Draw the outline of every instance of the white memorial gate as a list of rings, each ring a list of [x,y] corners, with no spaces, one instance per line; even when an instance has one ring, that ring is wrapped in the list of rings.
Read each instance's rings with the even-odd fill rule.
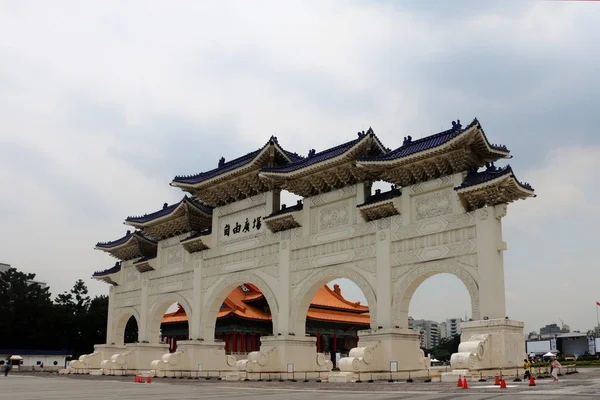
[[[360,132],[355,140],[318,153],[311,149],[307,158],[285,151],[273,137],[263,148],[230,162],[221,159],[216,169],[193,176],[175,178],[171,184],[191,194],[178,203],[140,217],[128,217],[125,223],[137,229],[114,242],[98,243],[97,247],[120,260],[114,267],[93,276],[110,284],[107,343],[95,346],[95,352],[71,363],[74,372],[100,368],[106,371],[151,370],[158,375],[180,370],[240,373],[253,379],[252,373],[292,371],[314,373],[331,371],[331,362],[316,352],[316,339],[305,335],[306,316],[311,300],[323,285],[336,278],[348,278],[362,289],[370,309],[371,329],[359,332],[359,345],[340,361],[337,379],[348,380],[357,372],[390,372],[390,366],[417,376],[426,374],[430,363],[419,347],[419,333],[408,328],[408,310],[413,293],[425,279],[440,273],[451,273],[462,281],[470,294],[473,321],[463,323],[461,345],[451,361],[453,368],[474,370],[514,367],[526,356],[522,322],[506,319],[503,256],[507,244],[502,239],[501,221],[510,202],[534,196],[532,187],[517,180],[510,166],[496,168],[492,162],[510,157],[507,147],[490,144],[477,120],[465,127],[454,121],[451,129],[416,141],[407,137],[397,150],[386,149],[372,131]],[[224,353],[224,344],[214,338],[218,310],[232,289],[247,282],[253,284],[265,295],[272,317],[274,335],[261,338],[260,350],[249,354],[247,360],[237,361]],[[176,353],[168,354],[168,346],[159,342],[161,320],[166,310],[177,301],[189,316],[189,341],[180,342]],[[139,326],[138,343],[124,345],[125,324],[133,315]],[[300,195],[304,199],[291,207],[280,206],[281,189]],[[371,193],[371,183],[382,180],[394,184],[391,191]]]

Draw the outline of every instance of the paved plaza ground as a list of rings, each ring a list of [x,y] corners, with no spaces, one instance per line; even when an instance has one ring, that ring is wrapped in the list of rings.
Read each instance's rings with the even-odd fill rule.
[[[579,374],[566,376],[557,384],[548,379],[538,380],[536,387],[528,387],[527,383],[508,383],[509,387],[503,390],[493,386],[490,382],[471,384],[468,390],[457,389],[454,384],[416,382],[412,383],[360,383],[338,384],[307,382],[237,382],[178,379],[156,379],[150,384],[135,384],[132,377],[84,376],[61,376],[46,374],[31,375],[14,373],[6,377],[0,375],[0,399],[14,400],[57,399],[65,400],[74,399],[92,400],[97,399],[175,399],[179,400],[192,399],[209,399],[236,400],[249,395],[262,400],[277,399],[295,400],[310,399],[323,396],[327,399],[339,399],[350,400],[367,398],[371,400],[396,399],[433,399],[437,400],[506,398],[531,399],[600,398],[600,369],[582,369]]]

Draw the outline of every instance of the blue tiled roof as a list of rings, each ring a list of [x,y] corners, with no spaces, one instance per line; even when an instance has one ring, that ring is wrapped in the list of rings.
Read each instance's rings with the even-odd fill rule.
[[[212,214],[213,208],[197,201],[192,200],[186,195],[182,200],[177,203],[170,205],[165,204],[161,210],[142,216],[134,217],[127,217],[125,222],[141,223],[145,223],[161,217],[166,216],[170,214],[183,203],[186,202],[191,205],[195,207],[201,211],[207,214]]]
[[[414,140],[409,136],[405,139],[402,146],[388,153],[372,157],[364,157],[358,161],[387,161],[405,157],[443,145],[466,131],[474,126],[480,126],[479,121],[475,118],[470,124],[463,129],[459,121],[453,123],[453,128],[418,140]],[[510,152],[505,146],[492,144],[488,143],[492,149],[502,152]]]
[[[121,263],[119,262],[117,262],[114,266],[108,269],[101,271],[97,271],[91,276],[95,277],[99,277],[109,275],[120,271],[121,269]]]
[[[455,187],[455,190],[458,190],[488,182],[503,176],[511,176],[522,187],[527,190],[533,191],[534,189],[527,183],[522,183],[516,178],[512,169],[509,164],[503,168],[497,168],[492,164],[487,166],[486,170],[479,172],[475,170],[469,172],[466,177],[463,183],[459,186]]]
[[[393,186],[392,189],[386,192],[382,192],[378,189],[374,194],[368,197],[364,203],[357,205],[357,207],[361,207],[367,205],[377,203],[383,201],[390,200],[396,197],[400,197],[402,193],[401,190]]]
[[[351,149],[362,140],[368,137],[372,137],[379,141],[372,129],[369,129],[367,133],[360,133],[358,138],[323,151],[317,153],[311,150],[308,157],[291,163],[287,165],[278,167],[265,167],[261,169],[261,172],[287,173],[302,169],[315,164],[340,156]]]
[[[303,205],[302,200],[298,200],[296,204],[295,205],[290,207],[286,207],[285,205],[282,205],[282,208],[266,217],[267,218],[269,218],[301,210],[303,209]]]
[[[35,355],[46,356],[70,356],[73,354],[69,350],[63,349],[65,350],[48,350],[26,349],[0,349],[0,355],[10,355],[31,356]]]
[[[140,237],[145,240],[152,243],[156,243],[156,242],[144,236],[140,231],[136,231],[132,233],[131,231],[127,231],[127,234],[123,237],[114,241],[104,242],[98,242],[95,247],[106,248],[111,248],[119,246],[125,244],[133,236]]]
[[[225,163],[223,158],[221,160],[218,167],[212,170],[194,175],[188,176],[176,176],[173,180],[173,182],[192,184],[196,184],[210,179],[225,173],[247,165],[269,145],[278,144],[276,137],[272,136],[267,144],[261,148],[257,150]],[[286,156],[293,162],[303,158],[295,153],[292,153],[282,149]]]

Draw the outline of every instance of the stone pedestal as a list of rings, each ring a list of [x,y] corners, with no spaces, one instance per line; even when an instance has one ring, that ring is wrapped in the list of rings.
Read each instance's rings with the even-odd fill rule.
[[[321,353],[316,353],[316,338],[312,337],[287,336],[275,336],[261,337],[261,350],[249,353],[247,360],[241,360],[237,362],[237,370],[249,372],[327,372],[331,370],[333,365],[330,360],[326,360],[325,356]]]
[[[431,363],[420,348],[419,333],[410,329],[402,328],[390,328],[359,332],[359,347],[350,350],[349,356],[340,360],[339,366],[341,372],[402,372],[415,371],[414,376],[426,375]]]
[[[481,320],[461,323],[461,342],[457,353],[451,355],[451,365],[453,369],[483,370],[516,368],[521,366],[522,360],[526,358],[526,354],[523,322],[505,319],[495,319],[491,320]]]
[[[69,363],[69,367],[72,373],[79,374],[85,374],[90,373],[95,370],[99,370],[101,367],[102,360],[108,359],[115,354],[125,351],[125,345],[100,344],[94,346],[94,351],[93,353],[80,356],[78,360],[74,360]]]
[[[151,366],[152,373],[156,376],[170,376],[169,371],[193,371],[198,376],[220,376],[220,372],[229,371],[233,371],[236,365],[236,361],[235,357],[226,355],[223,343],[207,343],[191,340],[193,341],[180,341],[176,352],[163,354],[159,359],[152,361]]]
[[[126,344],[124,351],[113,355],[108,359],[102,361],[101,366],[105,374],[125,374],[129,371],[133,370],[150,369],[151,363],[154,359],[159,359],[164,353],[168,352],[168,344],[162,344],[135,343],[137,344]]]

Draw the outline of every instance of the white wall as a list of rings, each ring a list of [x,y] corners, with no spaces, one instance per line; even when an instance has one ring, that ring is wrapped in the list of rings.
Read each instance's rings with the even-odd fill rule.
[[[528,341],[526,342],[527,354],[532,353],[546,353],[550,351],[551,349],[550,343],[549,339],[544,341]]]

